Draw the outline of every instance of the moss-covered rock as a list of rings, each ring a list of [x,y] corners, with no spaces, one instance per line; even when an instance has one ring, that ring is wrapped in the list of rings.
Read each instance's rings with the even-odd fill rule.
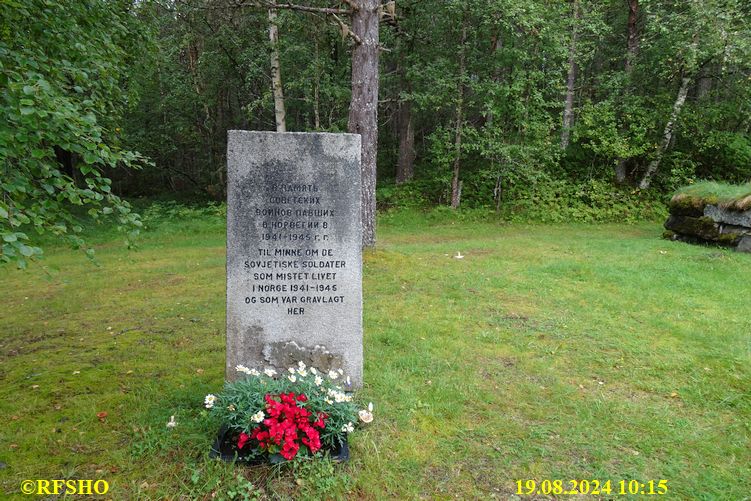
[[[670,212],[680,215],[691,215],[685,212],[702,205],[715,205],[729,211],[743,212],[751,209],[751,183],[736,185],[707,181],[702,181],[678,189],[671,202],[671,206],[675,205],[676,212]]]
[[[679,216],[699,217],[703,216],[705,207],[707,203],[704,199],[697,197],[681,193],[674,195],[669,204],[669,212],[674,215]]]
[[[671,230],[665,230],[662,235],[663,239],[670,240],[676,240],[677,236],[675,232]]]
[[[737,247],[741,250],[751,246],[751,192],[751,184],[743,185],[728,185],[710,182],[703,182],[681,188],[672,198],[669,204],[670,216],[664,225],[667,231],[663,234],[663,238],[692,242],[712,242],[720,245]]]
[[[735,233],[722,233],[716,241],[721,245],[732,246],[736,246],[740,240],[743,235]]]
[[[734,201],[733,205],[733,209],[739,211],[751,211],[751,194],[745,197]]]
[[[665,228],[684,235],[697,237],[706,240],[717,240],[721,237],[720,227],[712,218],[704,216],[698,217],[693,217],[677,215],[671,215],[664,225]]]

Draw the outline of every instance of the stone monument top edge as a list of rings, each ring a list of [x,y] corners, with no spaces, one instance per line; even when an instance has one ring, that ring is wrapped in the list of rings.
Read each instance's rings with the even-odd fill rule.
[[[292,136],[296,135],[303,136],[311,136],[315,135],[326,136],[331,136],[360,137],[361,135],[356,133],[340,132],[327,132],[321,131],[303,132],[297,131],[293,132],[259,131],[239,129],[228,129],[228,135],[288,135]]]

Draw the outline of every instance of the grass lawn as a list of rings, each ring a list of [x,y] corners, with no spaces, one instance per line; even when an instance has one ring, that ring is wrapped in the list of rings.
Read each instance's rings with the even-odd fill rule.
[[[668,499],[751,499],[751,321],[750,311],[751,257],[726,250],[661,240],[661,225],[511,225],[440,220],[402,214],[380,218],[378,250],[366,254],[364,265],[365,385],[363,397],[376,403],[374,424],[351,437],[352,460],[346,465],[304,461],[289,467],[234,468],[205,458],[217,426],[201,408],[204,394],[221,390],[224,362],[224,227],[219,217],[177,219],[146,232],[139,250],[129,251],[111,234],[94,235],[99,266],[64,248],[48,248],[43,264],[26,271],[0,270],[4,298],[0,318],[0,495],[29,499],[19,493],[22,479],[106,479],[113,499],[180,498],[190,499],[319,498],[396,499],[512,498],[518,480],[611,479],[615,498],[619,480],[668,480]],[[165,426],[172,414],[179,425],[172,430]]]
[[[739,185],[734,185],[709,181],[703,181],[695,184],[682,187],[677,191],[673,201],[676,202],[682,200],[692,202],[697,205],[712,204],[718,204],[724,207],[739,211],[745,211],[751,209],[751,183]]]

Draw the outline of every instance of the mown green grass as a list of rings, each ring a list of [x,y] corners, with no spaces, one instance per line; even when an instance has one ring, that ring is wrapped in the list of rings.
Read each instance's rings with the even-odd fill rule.
[[[366,254],[364,262],[365,382],[363,397],[376,403],[376,422],[351,438],[352,459],[346,466],[305,462],[290,468],[237,468],[205,459],[217,426],[202,412],[202,396],[222,388],[224,355],[224,229],[220,216],[176,219],[145,232],[139,251],[127,251],[112,235],[96,240],[98,266],[66,248],[50,248],[42,265],[25,272],[0,270],[4,298],[0,326],[1,492],[24,499],[18,492],[22,479],[102,478],[111,482],[111,498],[229,499],[253,485],[255,496],[273,498],[445,499],[510,498],[519,479],[669,480],[668,499],[747,499],[751,490],[751,321],[748,298],[751,257],[725,250],[660,240],[660,225],[504,225],[397,214],[381,217],[378,250]],[[172,431],[165,426],[172,414],[179,424]]]

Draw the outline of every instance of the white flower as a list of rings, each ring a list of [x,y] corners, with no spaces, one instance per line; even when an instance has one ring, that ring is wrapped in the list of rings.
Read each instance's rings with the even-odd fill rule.
[[[258,412],[254,414],[251,418],[251,421],[258,423],[262,422],[265,418],[265,416],[264,412],[259,410]]]
[[[316,386],[320,386],[323,382],[323,380],[320,376],[316,375],[314,382]]]
[[[365,423],[369,423],[372,422],[373,418],[373,406],[372,402],[370,402],[367,409],[359,410],[358,415],[361,421]]]
[[[358,412],[359,419],[364,423],[368,423],[372,422],[373,418],[373,414],[367,410],[363,409]]]
[[[300,376],[303,377],[307,376],[308,373],[307,372],[305,369],[298,369],[298,371],[297,371]]]
[[[343,371],[340,367],[340,369],[337,369],[337,370],[339,374],[339,375],[343,375]]]
[[[236,371],[239,372],[243,373],[247,375],[255,376],[259,376],[261,374],[255,369],[251,369],[241,364],[235,367]]]
[[[206,409],[212,409],[217,398],[216,396],[212,394],[207,394],[204,401]]]
[[[335,371],[331,370],[328,374],[328,377],[333,380],[337,379],[339,376],[339,374]]]
[[[292,383],[296,382],[296,378],[297,379],[295,375],[292,374],[287,376],[287,377]]]
[[[347,433],[351,433],[354,431],[354,427],[352,423],[350,422],[347,423],[347,424],[342,427],[341,431]]]
[[[327,398],[326,397],[325,401],[327,404],[332,405],[334,403],[331,399]]]
[[[347,376],[346,380],[346,384],[349,386],[351,386],[351,381],[349,376]]]
[[[236,407],[232,404],[230,404],[227,408],[229,411],[234,412],[236,409]]]
[[[305,370],[306,368],[306,364],[304,362],[300,361],[299,360],[298,365],[299,370]]]
[[[177,422],[175,421],[175,417],[173,414],[170,418],[170,419],[167,424],[166,423],[167,428],[173,428],[177,426]]]
[[[272,368],[268,368],[264,370],[264,373],[269,377],[273,377],[278,373]]]
[[[291,367],[289,369],[288,367],[288,372],[292,374],[296,373],[295,372],[295,369]]]
[[[347,402],[352,400],[351,396],[339,391],[329,389],[326,394],[333,399],[336,403]]]
[[[317,375],[318,373],[317,369],[314,367],[312,367],[309,369],[310,371],[313,375]]]

